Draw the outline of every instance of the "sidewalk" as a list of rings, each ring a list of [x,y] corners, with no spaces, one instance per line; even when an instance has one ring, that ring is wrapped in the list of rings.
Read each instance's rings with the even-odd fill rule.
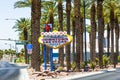
[[[115,69],[111,69],[107,70],[103,70],[94,72],[87,72],[79,73],[74,75],[70,75],[62,78],[58,80],[66,80],[79,79],[77,78],[82,79],[86,77],[94,76],[95,77],[100,75],[102,76],[106,74],[105,73],[113,72],[117,70]],[[103,75],[101,75],[101,74],[102,74]]]

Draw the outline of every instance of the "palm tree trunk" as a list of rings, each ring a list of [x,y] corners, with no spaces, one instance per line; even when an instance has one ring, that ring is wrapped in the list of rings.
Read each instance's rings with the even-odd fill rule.
[[[28,38],[28,33],[26,28],[25,26],[23,33],[24,31],[24,38],[25,42],[24,46],[25,52],[25,63],[28,64],[28,56],[26,47]]]
[[[41,4],[41,0],[34,0],[32,1],[31,12],[31,35],[32,33],[31,37],[33,48],[31,58],[31,65],[36,71],[40,71],[40,44],[38,43],[38,39],[40,35],[40,22],[41,10],[41,6],[40,8]]]
[[[97,0],[97,10],[98,24],[98,41],[99,55],[99,64],[100,68],[103,68],[103,59],[102,61],[103,53],[103,36],[104,32],[103,34],[104,27],[103,22],[103,16],[102,18],[103,10],[102,12],[103,8],[102,6],[103,0]]]
[[[90,44],[90,53],[91,61],[95,61],[96,55],[96,50],[95,52],[96,47],[95,49],[96,45],[96,28],[95,15],[96,10],[95,9],[95,4],[93,2],[91,9],[91,34],[90,38],[91,36],[90,41],[91,39]]]
[[[80,41],[81,37],[80,32],[80,0],[74,0],[74,11],[75,25],[75,30],[76,34],[75,32],[76,36],[76,70],[77,72],[80,71],[80,50],[81,52],[80,47]]]
[[[66,6],[67,20],[67,26],[66,24],[67,28],[67,34],[71,35],[70,34],[70,18],[71,4],[71,0],[66,0]],[[68,72],[71,68],[70,57],[71,52],[70,49],[71,44],[67,44],[69,45],[66,45],[66,61],[67,65],[66,63],[67,67]]]
[[[114,9],[111,9],[110,12],[110,22],[111,34],[111,59],[112,65],[113,63],[115,68],[114,57],[115,59],[114,50]]]
[[[59,17],[58,15],[59,19],[59,23],[60,29],[58,30],[63,31],[63,11],[62,4],[62,0],[59,0],[58,5],[58,13]],[[60,66],[64,67],[64,47],[61,47],[59,50],[59,58]]]
[[[84,20],[83,22],[83,17],[80,17],[80,30],[79,28],[80,32],[80,63],[84,62],[84,58],[83,47],[83,24]]]
[[[118,17],[116,17],[115,20],[115,29],[116,41],[116,47],[115,60],[115,64],[119,63],[118,62],[118,58],[117,58],[119,54],[119,28]]]

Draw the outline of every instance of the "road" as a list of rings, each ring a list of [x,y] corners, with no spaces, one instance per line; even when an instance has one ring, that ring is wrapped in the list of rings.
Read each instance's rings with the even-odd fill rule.
[[[27,66],[19,66],[15,64],[12,64],[8,62],[2,61],[0,61],[0,80],[28,80],[28,77],[26,69]]]
[[[120,80],[120,70],[119,72],[115,71],[116,72],[109,72],[98,75],[91,76],[80,79],[74,79],[75,80]],[[73,80],[73,79],[72,79],[72,80]]]

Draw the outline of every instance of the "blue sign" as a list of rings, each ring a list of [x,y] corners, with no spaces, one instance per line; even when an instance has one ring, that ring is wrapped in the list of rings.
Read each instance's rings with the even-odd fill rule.
[[[33,45],[31,44],[27,44],[26,47],[28,49],[32,49],[33,47]]]

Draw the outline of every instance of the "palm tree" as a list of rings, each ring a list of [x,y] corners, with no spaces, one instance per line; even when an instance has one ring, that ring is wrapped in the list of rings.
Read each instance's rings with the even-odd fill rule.
[[[80,33],[81,35],[80,31],[81,27],[80,26],[80,0],[74,0],[74,12],[75,26],[75,30],[76,34],[75,32],[76,36],[76,71],[80,71],[80,51],[81,51],[80,47],[81,41],[80,43],[81,39],[81,37]]]
[[[58,29],[59,31],[63,31],[63,11],[62,0],[59,0],[58,3],[58,12],[59,24],[60,27]],[[60,66],[64,67],[64,47],[63,47],[59,49],[59,58]]]
[[[67,29],[67,34],[71,35],[70,34],[70,18],[71,4],[71,0],[66,0],[66,9],[67,21],[66,25]],[[71,53],[70,48],[70,44],[68,45],[66,45],[66,58],[67,66],[67,70],[70,70],[71,69],[70,56]]]
[[[110,23],[109,25],[110,21],[109,17],[110,15],[109,16],[110,9],[109,11],[110,8],[108,4],[108,1],[104,1],[105,4],[103,6],[103,10],[104,12],[103,13],[104,21],[106,25],[107,29],[107,55],[109,58],[110,54]]]
[[[31,39],[33,46],[33,48],[31,58],[31,65],[36,71],[40,71],[40,44],[38,43],[38,39],[40,35],[40,24],[41,10],[41,0],[34,0],[32,1],[31,12],[31,35],[32,33]]]
[[[120,39],[119,38],[118,36],[118,32],[117,28],[118,30],[117,25],[117,18],[119,11],[119,0],[116,0],[112,1],[114,0],[107,1],[109,0],[105,0],[106,2],[105,1],[106,5],[105,3],[104,5],[106,9],[105,9],[107,13],[106,13],[105,17],[106,15],[108,17],[109,15],[110,22],[110,24],[108,23],[109,21],[107,18],[106,21],[107,23],[108,27],[107,25],[108,37],[108,42],[107,40],[108,44],[108,54],[109,52],[109,44],[110,40],[109,42],[110,31],[111,29],[111,61],[114,65],[115,68],[116,66],[116,62],[115,62],[117,58],[116,59],[117,55],[118,54],[114,53],[114,26],[116,29],[115,28],[116,37],[115,35],[116,39]],[[116,53],[118,51],[117,48],[118,45],[116,45]],[[117,42],[116,43],[119,41],[117,40],[116,40]]]
[[[102,4],[104,0],[97,0],[97,11],[98,25],[98,42],[99,48],[98,46],[99,50],[99,64],[100,68],[103,68],[103,62],[102,58],[103,54],[103,38],[104,32],[103,34],[104,29],[103,20],[103,8]]]
[[[96,50],[95,52],[96,48],[96,26],[95,15],[96,11],[95,4],[93,1],[91,9],[91,30],[90,43],[90,53],[91,61],[95,61],[96,55]]]
[[[58,14],[55,13],[57,9],[56,2],[55,0],[49,0],[51,1],[46,1],[42,2],[42,7],[44,14],[48,15],[46,16],[48,20],[47,21],[52,24],[52,29],[54,29],[54,17]]]
[[[119,20],[118,22],[120,11],[119,10],[120,6],[119,1],[116,1],[115,8],[115,33],[116,43],[116,47],[115,60],[115,64],[119,63],[118,62],[118,58],[117,58],[119,55]],[[115,67],[116,67],[116,66],[115,65]]]
[[[24,40],[25,44],[24,46],[25,52],[25,63],[28,63],[27,59],[28,61],[27,56],[27,52],[26,45],[28,42],[28,32],[30,29],[30,19],[20,18],[20,20],[16,20],[16,22],[14,26],[12,27],[15,29],[17,30],[15,31],[19,31],[19,35],[21,35],[19,38],[19,39]]]
[[[110,8],[110,23],[111,35],[111,62],[114,64],[114,56],[115,58],[114,51],[114,7],[112,6],[112,2],[110,2],[111,7]],[[116,65],[114,65],[114,66],[115,66]]]

